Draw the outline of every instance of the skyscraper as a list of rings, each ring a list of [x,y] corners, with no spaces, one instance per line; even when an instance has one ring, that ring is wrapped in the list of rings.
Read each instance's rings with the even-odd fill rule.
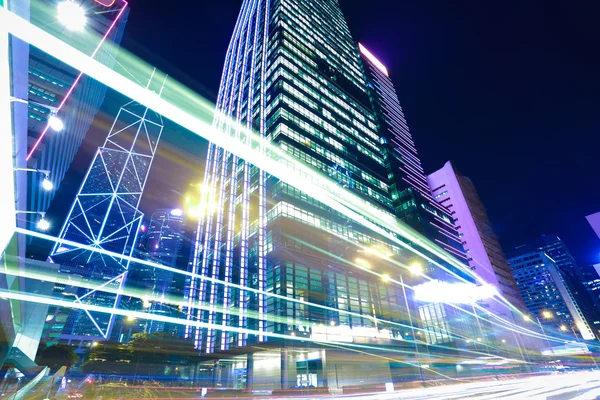
[[[493,230],[485,208],[481,201],[475,187],[469,178],[459,175],[454,166],[451,162],[447,162],[441,169],[432,173],[428,176],[428,182],[432,190],[432,195],[436,202],[447,210],[457,227],[458,233],[468,257],[468,262],[471,267],[486,283],[494,286],[497,290],[510,304],[494,301],[489,302],[485,305],[495,315],[513,324],[522,322],[519,313],[527,310],[526,309],[499,242]],[[524,345],[517,336],[511,335],[503,324],[493,326],[495,335],[499,337],[507,337],[512,346],[520,347]]]
[[[457,226],[458,232],[465,250],[469,258],[469,264],[484,281],[497,287],[500,293],[515,306],[525,308],[499,242],[493,230],[485,208],[480,199],[475,187],[470,179],[458,174],[452,162],[447,162],[444,167],[428,176],[428,180],[435,201],[447,209]]]
[[[146,253],[145,257],[164,266],[175,268],[183,246],[185,217],[182,209],[161,209],[154,212],[148,225],[146,234],[143,240]],[[159,300],[171,296],[183,296],[184,283],[181,275],[176,275],[174,272],[155,268],[144,268],[144,273],[136,279],[135,286],[144,286],[152,292],[152,297]],[[178,312],[170,305],[160,301],[154,301],[147,312],[174,317],[178,316]],[[170,326],[161,321],[148,321],[147,333],[171,331]]]
[[[366,381],[381,383],[391,378],[390,362],[370,358],[368,371],[357,357],[352,365],[335,350],[322,348],[290,350],[285,338],[302,337],[312,340],[343,337],[350,342],[371,339],[391,347],[415,346],[401,338],[414,340],[418,318],[400,284],[387,284],[387,280],[404,279],[405,271],[396,264],[427,263],[406,248],[392,245],[389,240],[241,159],[212,144],[208,149],[205,183],[215,189],[218,210],[203,221],[191,271],[209,279],[191,279],[189,292],[198,307],[187,317],[208,325],[187,332],[203,353],[223,353],[246,346],[248,354],[246,378],[249,386],[257,388],[271,373],[282,377],[276,388],[307,384],[337,388],[352,383],[360,376]],[[393,218],[397,215],[424,232],[435,231],[435,240],[444,234],[458,245],[444,247],[460,257],[458,238],[444,209],[433,202],[415,150],[392,141],[410,140],[404,121],[395,122],[401,110],[390,80],[364,70],[376,62],[373,56],[362,58],[336,0],[310,1],[284,0],[245,0],[227,54],[217,104],[215,127],[226,130],[237,129],[227,122],[228,117],[253,130],[298,161],[316,169]],[[474,337],[474,323],[452,324],[442,312],[432,311],[431,326],[437,345]],[[257,347],[276,349],[256,357]],[[421,265],[428,272],[439,273],[428,265]],[[411,283],[421,280],[413,276]]]
[[[565,281],[563,274],[556,263],[546,253],[538,251],[530,252],[524,251],[512,255],[508,260],[523,299],[530,313],[542,324],[552,328],[555,333],[561,331],[568,335],[572,335],[579,339],[594,340],[595,336]]]
[[[598,312],[590,295],[583,282],[586,282],[585,271],[578,264],[566,245],[557,235],[549,234],[543,234],[538,238],[516,248],[516,253],[541,251],[545,253],[554,261],[569,289],[570,293],[584,317],[590,327],[594,327],[600,319]]]
[[[130,265],[130,261],[110,255],[106,251],[130,257],[134,251],[143,215],[138,208],[163,129],[162,116],[135,102],[129,102],[120,109],[103,145],[96,152],[61,231],[59,237],[69,243],[55,244],[50,255],[51,260],[60,265],[60,273],[79,276],[88,283],[87,287],[56,285],[55,293],[73,299],[75,303],[86,303],[112,308],[118,307],[123,289],[127,280]],[[48,318],[48,330],[58,339],[84,347],[88,346],[94,341],[110,338],[115,319],[115,314],[96,313],[81,309],[69,310],[53,307]],[[152,82],[153,75],[148,84],[149,94],[151,86],[157,93],[161,93],[165,82],[157,78],[163,86],[157,91],[156,82]]]

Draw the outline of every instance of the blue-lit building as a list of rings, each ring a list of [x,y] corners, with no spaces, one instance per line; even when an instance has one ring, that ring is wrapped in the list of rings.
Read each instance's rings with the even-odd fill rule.
[[[555,263],[562,275],[577,306],[581,311],[588,325],[596,332],[600,327],[600,314],[584,283],[588,280],[585,276],[592,271],[586,271],[584,268],[580,267],[565,243],[556,234],[543,234],[538,238],[516,248],[515,251],[521,253],[528,251],[538,251],[543,252],[549,256]]]
[[[518,288],[532,319],[537,321],[552,331],[557,332],[561,331],[567,335],[571,335],[578,339],[593,340],[595,336],[582,311],[568,286],[563,273],[554,260],[545,253],[538,251],[530,252],[524,251],[512,255],[508,260]]]
[[[105,98],[106,86],[81,74],[73,68],[53,58],[33,46],[23,46],[22,51],[28,55],[27,66],[21,64],[20,68],[27,68],[27,119],[27,144],[21,149],[27,168],[50,171],[48,176],[55,189],[48,191],[42,190],[41,184],[45,174],[27,173],[27,210],[43,212],[47,211],[92,123]],[[116,1],[107,7],[93,0],[85,0],[78,2],[86,12],[86,23],[84,29],[95,33],[98,42],[93,48],[94,58],[105,65],[112,66],[126,25],[129,9],[123,1]],[[34,1],[29,12],[29,17],[33,23],[44,17],[43,12],[54,12],[57,3],[49,0]],[[54,112],[43,104],[58,110],[57,115],[63,121],[64,127],[59,133],[48,126],[49,117]],[[38,215],[28,216],[28,228],[34,230]]]
[[[181,253],[184,246],[185,222],[184,212],[180,209],[161,209],[154,212],[148,225],[146,233],[142,239],[145,257],[149,260],[171,268],[177,268],[182,255]],[[154,314],[171,317],[180,317],[180,311],[169,299],[182,298],[185,285],[183,276],[167,270],[147,267],[131,284],[151,292],[151,297],[159,300],[152,303],[147,312]],[[147,322],[146,332],[151,333],[159,332],[172,333],[174,329],[181,327],[159,321],[151,320]]]

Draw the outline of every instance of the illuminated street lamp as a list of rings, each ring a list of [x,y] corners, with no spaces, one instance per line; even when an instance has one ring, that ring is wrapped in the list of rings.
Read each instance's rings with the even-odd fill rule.
[[[59,132],[64,129],[64,124],[62,120],[57,116],[58,108],[45,104],[30,100],[23,99],[11,96],[10,98],[10,102],[14,102],[26,104],[31,104],[47,109],[50,113],[48,120],[48,124],[54,131]]]
[[[50,171],[48,170],[44,170],[28,168],[15,168],[14,171],[20,171],[31,172],[40,173],[44,174],[44,178],[41,184],[42,188],[46,191],[50,191],[54,189],[54,185],[52,182],[49,178]]]
[[[423,267],[421,264],[417,263],[412,263],[414,264],[410,265],[409,270],[413,276],[420,276],[423,272]]]
[[[68,29],[74,31],[82,31],[88,21],[85,15],[85,10],[78,4],[74,1],[70,0],[66,0],[61,2],[57,5],[57,19]]]
[[[546,310],[542,312],[542,314],[543,318],[548,319],[552,319],[553,317],[553,316],[552,312]]]
[[[40,215],[41,218],[38,220],[37,225],[37,229],[40,231],[46,231],[50,229],[51,225],[47,219],[45,219],[45,212],[29,211],[21,211],[17,210],[15,214],[35,214]]]

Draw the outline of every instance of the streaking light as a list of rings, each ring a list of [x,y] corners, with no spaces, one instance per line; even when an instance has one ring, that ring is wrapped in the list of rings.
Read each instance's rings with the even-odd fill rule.
[[[495,287],[490,285],[483,285],[479,286],[466,283],[448,283],[437,280],[433,280],[414,287],[415,300],[423,302],[436,303],[440,302],[452,304],[472,304],[479,300],[487,299],[496,295],[497,291]]]

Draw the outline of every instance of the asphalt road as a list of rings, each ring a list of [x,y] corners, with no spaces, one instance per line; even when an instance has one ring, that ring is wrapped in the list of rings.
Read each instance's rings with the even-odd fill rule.
[[[453,400],[463,399],[484,400],[566,400],[600,400],[600,371],[593,371],[589,372],[583,372],[533,377],[502,381],[482,382],[444,386],[429,388],[399,391],[392,393],[383,393],[359,396],[338,396],[337,399],[386,400],[414,400],[418,399]]]

